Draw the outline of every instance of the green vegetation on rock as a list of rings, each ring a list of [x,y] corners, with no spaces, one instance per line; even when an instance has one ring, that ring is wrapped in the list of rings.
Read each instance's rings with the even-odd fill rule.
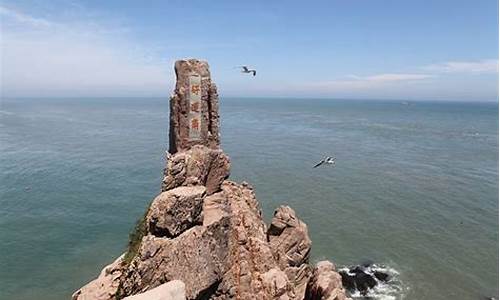
[[[131,232],[130,231],[129,237],[128,248],[124,258],[124,261],[127,265],[130,264],[138,252],[141,244],[142,238],[146,235],[147,231],[146,221],[146,217],[149,210],[149,206],[148,208],[142,217],[136,222],[135,226]]]

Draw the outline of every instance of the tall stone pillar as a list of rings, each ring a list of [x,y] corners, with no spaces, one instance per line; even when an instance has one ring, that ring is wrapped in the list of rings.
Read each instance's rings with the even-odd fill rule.
[[[169,144],[169,152],[172,154],[190,149],[193,145],[203,145],[212,149],[218,149],[220,144],[219,131],[218,96],[216,86],[212,83],[210,75],[209,67],[207,62],[194,59],[178,60],[175,64],[175,70],[177,79],[174,94],[170,100],[170,121]]]
[[[175,64],[175,68],[177,80],[174,93],[170,101],[170,111],[169,154],[164,173],[164,178],[162,184],[162,192],[181,186],[191,186],[202,185],[206,187],[207,195],[220,191],[222,182],[229,177],[230,169],[230,163],[229,159],[220,148],[218,101],[216,86],[211,80],[208,62],[194,59],[178,60]]]

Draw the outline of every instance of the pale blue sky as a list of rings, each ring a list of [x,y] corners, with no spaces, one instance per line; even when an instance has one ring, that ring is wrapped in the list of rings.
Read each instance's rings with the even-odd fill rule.
[[[178,58],[194,57],[208,60],[222,96],[276,96],[381,99],[498,101],[498,0],[447,1],[443,0],[424,1],[354,0],[322,1],[55,1],[0,1],[1,35],[1,96],[62,96],[166,96],[170,94],[174,80],[173,63]],[[259,70],[256,77],[241,74],[234,67],[245,63]]]

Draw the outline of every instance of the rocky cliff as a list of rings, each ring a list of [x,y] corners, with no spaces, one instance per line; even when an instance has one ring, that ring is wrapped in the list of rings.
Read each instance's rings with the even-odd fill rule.
[[[339,300],[348,299],[342,286],[342,280],[333,263],[325,261],[313,266],[309,265],[309,256],[311,244],[306,224],[300,220],[292,208],[285,206],[277,207],[269,228],[263,221],[261,211],[253,189],[247,182],[239,184],[228,180],[230,172],[230,161],[220,147],[218,103],[217,88],[211,80],[208,64],[202,61],[192,59],[177,61],[175,65],[177,80],[175,90],[170,102],[170,146],[160,194],[154,199],[132,234],[127,252],[103,269],[98,277],[74,293],[73,300],[148,299],[308,299]]]

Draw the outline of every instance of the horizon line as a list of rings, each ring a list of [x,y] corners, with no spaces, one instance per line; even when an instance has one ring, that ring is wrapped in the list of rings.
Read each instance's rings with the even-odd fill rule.
[[[302,100],[321,100],[344,101],[376,101],[383,102],[381,101],[392,102],[449,102],[472,103],[500,103],[499,99],[489,100],[480,99],[476,100],[466,99],[417,99],[419,100],[400,98],[351,98],[343,97],[339,98],[333,97],[322,97],[314,96],[316,97],[300,96],[250,96],[220,95],[219,98],[248,99],[279,99]],[[132,96],[0,96],[0,100],[33,99],[88,99],[157,99],[170,98],[170,95],[160,96],[137,96]]]

